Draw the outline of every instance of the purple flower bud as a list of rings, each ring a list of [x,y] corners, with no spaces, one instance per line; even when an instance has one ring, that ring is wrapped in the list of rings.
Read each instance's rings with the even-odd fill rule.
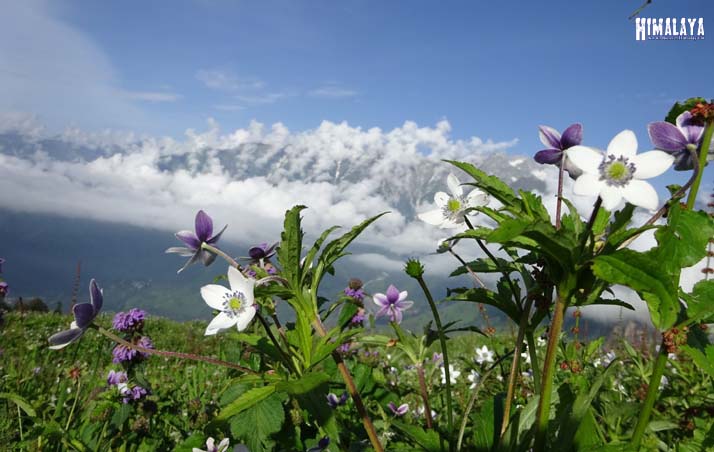
[[[146,314],[144,310],[133,308],[127,312],[119,312],[114,316],[112,324],[114,329],[121,332],[129,332],[140,331],[142,328]]]
[[[322,452],[329,446],[330,442],[330,441],[329,437],[323,437],[323,438],[319,440],[318,445],[308,449],[307,452]]]
[[[113,363],[118,364],[124,362],[136,362],[148,357],[148,354],[126,346],[119,343],[113,350]],[[154,347],[151,339],[143,335],[135,344],[140,347],[148,349],[153,349]]]
[[[388,407],[395,417],[400,417],[404,415],[409,411],[408,406],[409,405],[405,403],[397,407],[395,403],[391,401],[388,405]]]

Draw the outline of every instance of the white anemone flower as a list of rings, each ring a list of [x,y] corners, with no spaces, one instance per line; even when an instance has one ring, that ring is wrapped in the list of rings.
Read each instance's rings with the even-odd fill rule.
[[[574,183],[573,191],[576,195],[598,195],[602,200],[602,206],[609,211],[614,210],[623,198],[631,204],[653,210],[659,206],[657,191],[645,179],[655,177],[665,172],[674,163],[674,157],[662,151],[654,150],[637,155],[637,138],[631,130],[623,130],[611,140],[605,153],[587,146],[576,146],[569,148],[566,152],[570,161],[584,172]]]
[[[488,349],[489,348],[485,345],[480,348],[475,348],[476,356],[475,360],[478,364],[489,363],[494,363],[494,353]]]
[[[486,205],[489,201],[489,195],[479,189],[472,190],[468,195],[464,196],[464,192],[459,180],[454,174],[450,174],[447,178],[447,182],[451,195],[444,192],[437,192],[434,197],[434,201],[438,209],[422,213],[418,215],[419,219],[429,224],[443,228],[456,228],[462,225],[468,209]]]
[[[254,303],[254,289],[255,281],[246,277],[234,267],[229,267],[227,275],[230,285],[230,289],[220,285],[212,284],[206,285],[201,288],[201,294],[204,300],[211,308],[221,311],[210,323],[206,330],[205,335],[214,335],[221,330],[229,328],[235,325],[239,331],[243,331],[249,324],[257,312]]]
[[[461,373],[457,368],[450,364],[449,367],[449,373],[450,381],[451,385],[456,384],[457,380]],[[446,384],[446,372],[444,367],[442,366],[440,370],[441,370],[441,382],[442,384]]]
[[[471,383],[469,387],[472,390],[476,388],[480,379],[481,378],[479,373],[475,370],[471,370],[471,371],[467,377],[468,381]]]

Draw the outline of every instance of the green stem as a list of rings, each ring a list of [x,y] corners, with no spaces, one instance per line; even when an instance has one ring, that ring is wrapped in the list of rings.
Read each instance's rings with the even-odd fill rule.
[[[482,375],[472,393],[467,403],[463,416],[458,435],[456,451],[460,451],[462,447],[462,443],[465,430],[470,417],[469,417],[471,410],[472,410],[478,395],[485,381],[498,366],[494,363],[489,370]]]
[[[22,416],[19,405],[16,405],[18,414],[19,429],[20,439],[22,441],[24,441],[24,437],[22,421]]]
[[[550,405],[558,344],[566,307],[566,301],[562,295],[558,292],[552,321],[549,333],[549,337],[546,354],[545,358],[540,397],[538,407],[536,421],[536,435],[534,449],[537,452],[546,451],[547,434],[547,430],[550,412]]]
[[[206,250],[217,255],[221,257],[225,260],[232,266],[239,270],[243,269],[234,259],[218,248],[217,248],[204,242],[201,245],[202,249]]]
[[[77,378],[77,384],[75,396],[67,421],[65,428],[66,432],[69,428],[79,397],[79,392],[81,388],[81,379]]]
[[[439,336],[440,344],[444,362],[444,367],[446,391],[447,426],[448,430],[448,443],[450,452],[454,450],[453,435],[453,423],[452,400],[449,361],[446,340],[441,321],[435,302],[422,276],[416,278],[420,286],[424,293],[432,312]]]
[[[424,408],[426,423],[426,428],[431,430],[432,426],[432,420],[431,409],[429,401],[427,388],[425,379],[425,375],[423,367],[421,364],[417,364],[417,371],[418,379],[420,390],[420,394],[422,398],[424,404]]]
[[[283,349],[272,332],[270,326],[260,312],[256,312],[256,316],[264,328],[269,338],[277,350],[284,362],[287,367],[297,375],[301,375],[291,359]]]
[[[455,253],[451,247],[450,246],[449,251],[466,269],[469,273],[479,285],[483,288],[485,288],[485,284],[483,282],[468,265],[459,255]]]
[[[255,375],[260,375],[260,373],[246,367],[233,363],[205,356],[186,353],[166,351],[141,347],[125,340],[102,327],[95,326],[99,333],[112,340],[127,347],[141,352],[146,354],[199,361],[235,369],[247,373]]]
[[[687,202],[687,208],[691,211],[694,207],[706,163],[714,129],[714,118],[710,118],[707,123],[699,150],[699,171],[690,191]]]
[[[536,348],[533,331],[526,331],[526,339],[528,344],[528,348],[531,359],[531,366],[533,373],[534,387],[536,395],[540,394],[541,377]]]
[[[523,312],[522,312],[517,335],[512,363],[509,375],[506,398],[505,401],[503,418],[501,428],[501,436],[505,433],[508,427],[512,402],[514,395],[517,377],[520,369],[521,348],[524,337],[525,331],[528,326],[529,317],[532,300],[530,300],[526,303],[526,307]]]
[[[631,443],[634,450],[639,450],[640,444],[650,419],[653,408],[659,392],[660,383],[666,366],[668,353],[663,340],[660,345],[660,349],[657,357],[655,361],[654,366],[648,387],[645,400],[641,409],[639,417],[632,438]]]

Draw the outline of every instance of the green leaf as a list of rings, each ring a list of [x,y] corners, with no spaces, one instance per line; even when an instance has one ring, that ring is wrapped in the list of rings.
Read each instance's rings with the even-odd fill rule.
[[[688,355],[697,366],[709,374],[710,378],[714,378],[714,345],[707,345],[704,352],[688,345],[684,345],[679,348]]]
[[[359,309],[357,305],[351,302],[344,303],[339,315],[338,320],[338,324],[340,328],[345,328],[349,324],[351,320],[357,313]]]
[[[14,403],[23,411],[30,417],[36,417],[36,412],[29,402],[18,394],[4,392],[0,394],[0,399],[4,399],[12,401]]]
[[[679,203],[674,203],[669,210],[667,225],[657,229],[655,236],[659,246],[653,250],[661,265],[673,276],[678,276],[682,268],[693,266],[706,256],[708,240],[714,236],[714,221],[706,212],[700,211],[683,210]]]
[[[491,232],[486,239],[489,243],[506,243],[521,235],[529,226],[531,222],[528,218],[511,218],[501,222],[496,229]]]
[[[494,306],[504,313],[515,322],[519,322],[520,318],[520,314],[518,310],[510,297],[505,297],[501,294],[482,288],[462,289],[449,289],[449,294],[455,293],[457,295],[451,295],[446,298],[447,301],[465,301],[479,303]]]
[[[285,417],[280,394],[273,394],[268,397],[253,405],[249,408],[243,411],[241,415],[233,417],[230,423],[231,432],[233,436],[245,442],[251,452],[257,452],[273,450],[274,442],[269,436],[281,430]]]
[[[668,275],[662,272],[661,263],[646,254],[640,253],[628,249],[624,249],[608,255],[602,255],[595,257],[592,269],[596,276],[610,283],[626,285],[636,291],[647,303],[653,323],[659,330],[666,330],[673,326],[676,320],[679,309],[679,300],[673,295],[676,294],[674,285]]]
[[[491,259],[485,258],[480,258],[467,263],[468,268],[475,273],[500,273],[505,270],[509,273],[517,271],[516,267],[512,265],[510,261],[497,257],[495,261],[499,262],[497,266]],[[452,277],[467,274],[468,271],[466,266],[460,266],[449,275]]]
[[[522,202],[515,194],[511,188],[497,177],[486,173],[478,169],[472,164],[464,162],[445,160],[447,162],[461,169],[474,178],[475,182],[474,185],[486,192],[502,203],[509,210],[519,213],[523,213]]]
[[[530,192],[522,190],[518,190],[522,201],[522,205],[526,212],[531,218],[547,222],[551,221],[550,215],[542,202],[542,198]]]
[[[687,316],[691,319],[698,323],[714,323],[714,294],[714,280],[703,280],[695,284],[691,293],[684,299],[687,303]]]
[[[245,392],[232,402],[223,408],[217,417],[218,420],[225,420],[249,408],[270,396],[276,392],[276,386],[272,385],[268,385],[251,389]]]
[[[681,103],[677,101],[671,108],[666,117],[665,116],[665,121],[676,125],[676,119],[682,112],[690,110],[695,107],[697,103],[707,103],[706,99],[699,97],[692,97]]]
[[[394,420],[392,421],[392,425],[419,446],[422,450],[430,452],[441,452],[441,447],[439,435],[433,430],[425,430],[419,427]]]
[[[488,398],[481,407],[479,412],[472,415],[471,417],[473,428],[473,432],[474,446],[477,452],[487,452],[491,450],[495,441],[496,430],[494,426],[495,421],[494,398]]]
[[[313,372],[304,375],[299,378],[281,382],[276,384],[276,390],[292,395],[297,395],[307,393],[313,390],[322,384],[328,382],[331,376],[323,372]]]
[[[305,260],[303,264],[302,277],[301,283],[304,284],[305,283],[305,279],[310,273],[310,269],[314,264],[314,259],[322,245],[330,234],[334,231],[340,228],[339,226],[332,226],[324,231],[320,236],[315,242],[312,247],[307,254]]]
[[[300,280],[301,270],[300,263],[302,248],[303,231],[301,229],[301,220],[300,213],[307,207],[299,205],[292,208],[285,213],[284,229],[281,235],[281,242],[278,248],[277,253],[278,260],[281,266],[282,275],[291,282],[294,288],[298,288]]]

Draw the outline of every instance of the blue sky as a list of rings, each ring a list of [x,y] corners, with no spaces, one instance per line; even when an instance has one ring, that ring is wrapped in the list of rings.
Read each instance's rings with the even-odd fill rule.
[[[602,147],[619,131],[628,127],[637,133],[643,150],[649,145],[645,124],[662,118],[674,100],[696,95],[713,97],[710,79],[714,64],[704,56],[714,54],[714,27],[705,41],[634,41],[634,23],[627,17],[641,5],[641,0],[573,2],[376,1],[214,0],[96,2],[91,0],[16,3],[8,0],[10,26],[23,27],[22,13],[13,18],[12,10],[28,9],[60,25],[61,31],[46,36],[45,53],[59,52],[58,60],[73,45],[78,48],[60,69],[69,71],[76,59],[87,58],[75,69],[85,77],[78,85],[100,84],[99,94],[82,94],[71,99],[41,95],[31,103],[15,97],[0,109],[23,110],[37,115],[50,126],[124,129],[155,135],[182,136],[186,128],[205,129],[206,118],[213,117],[227,130],[244,127],[253,119],[268,124],[282,122],[293,131],[316,128],[322,120],[346,121],[353,126],[392,129],[411,119],[421,125],[433,125],[444,117],[451,123],[453,138],[479,137],[499,141],[520,139],[513,151],[528,154],[541,149],[535,128],[541,123],[561,129],[576,121],[584,123],[586,144]],[[28,92],[53,78],[57,66],[46,68],[40,64],[13,74],[14,61],[23,60],[22,46],[6,40],[3,51],[11,64],[3,72]],[[650,17],[704,17],[708,26],[714,4],[706,0],[656,0],[641,13]],[[30,42],[46,32],[31,29]],[[89,107],[93,95],[99,106]],[[112,103],[123,103],[113,110]]]

